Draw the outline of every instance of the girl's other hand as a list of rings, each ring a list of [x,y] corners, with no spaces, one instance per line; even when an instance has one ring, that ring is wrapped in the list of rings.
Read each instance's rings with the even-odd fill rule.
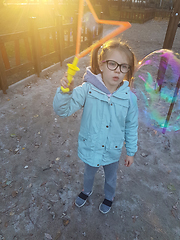
[[[71,89],[70,90],[71,92],[74,88],[74,77],[72,80],[70,84],[71,85],[68,85],[67,72],[66,72],[64,76],[60,81],[60,85],[64,88],[66,89],[67,88]]]
[[[130,167],[134,161],[134,156],[130,156],[126,155],[125,164],[126,167]]]

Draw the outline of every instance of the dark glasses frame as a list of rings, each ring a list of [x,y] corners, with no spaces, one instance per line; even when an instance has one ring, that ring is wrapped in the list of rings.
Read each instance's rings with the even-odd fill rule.
[[[105,60],[101,62],[103,63],[107,63],[107,68],[112,71],[115,71],[119,66],[121,73],[128,73],[130,71],[131,67],[130,65],[125,63],[119,64],[115,61],[113,60]],[[108,64],[109,62],[113,62],[116,63],[117,66],[114,68],[113,69],[109,68]],[[122,71],[122,66],[124,65],[128,66],[128,71],[124,71],[126,72]]]

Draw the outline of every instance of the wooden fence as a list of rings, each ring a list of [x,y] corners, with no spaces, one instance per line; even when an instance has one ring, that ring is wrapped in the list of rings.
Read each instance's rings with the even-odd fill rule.
[[[30,18],[30,26],[28,31],[4,35],[0,35],[0,89],[5,93],[9,86],[35,73],[39,78],[43,69],[58,62],[62,63],[64,59],[74,55],[75,52],[77,27],[77,14],[71,23],[62,24],[62,16],[57,16],[55,26],[43,28],[37,28],[37,18]],[[156,17],[166,18],[170,16],[170,11],[164,11],[152,9],[147,9],[143,10],[139,9],[124,9],[119,12],[120,16],[118,20],[122,21],[126,21],[139,23],[143,23]],[[96,40],[101,37],[103,24],[99,25],[92,29],[88,29],[84,22],[82,26],[81,45],[81,51],[91,45]],[[102,14],[99,18],[103,19]]]
[[[155,16],[155,11],[152,9],[147,9],[143,10],[139,9],[132,9],[134,10],[128,9],[122,9],[124,10],[120,11],[120,20],[123,21],[128,21],[132,23],[143,23],[154,18]]]
[[[156,9],[155,13],[155,17],[160,18],[169,18],[171,13],[171,11],[169,10],[164,10]]]
[[[43,28],[37,28],[36,18],[30,18],[30,27],[28,31],[24,32],[14,33],[6,35],[0,35],[0,89],[5,93],[9,86],[24,78],[23,72],[25,76],[35,74],[40,78],[42,70],[48,66],[52,65],[56,62],[62,63],[64,59],[74,55],[75,53],[77,26],[77,16],[74,17],[74,21],[72,23],[62,24],[62,16],[57,16],[56,25],[54,26]],[[81,51],[89,46],[96,40],[101,37],[103,24],[95,26],[93,29],[88,29],[84,22],[82,26],[81,45]]]
[[[139,9],[133,8],[135,9],[129,9],[125,8],[120,11],[120,16],[119,20],[124,21],[128,21],[132,23],[145,23],[145,22],[150,20],[156,17],[159,18],[169,18],[171,13],[171,11],[169,10],[163,10],[150,8],[148,9]]]

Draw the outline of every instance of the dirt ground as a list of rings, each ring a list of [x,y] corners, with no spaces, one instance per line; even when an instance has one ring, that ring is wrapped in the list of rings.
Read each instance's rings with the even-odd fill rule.
[[[46,240],[50,239],[57,240],[81,240],[85,239],[94,240],[180,240],[180,147],[180,132],[168,132],[164,135],[146,126],[145,121],[139,115],[139,130],[138,151],[135,158],[135,163],[128,169],[124,165],[125,150],[123,150],[119,165],[116,197],[111,210],[106,216],[99,212],[98,207],[104,197],[103,193],[104,175],[101,167],[97,173],[94,186],[94,192],[85,206],[79,209],[74,204],[74,200],[82,188],[84,164],[77,158],[77,140],[82,110],[65,119],[59,118],[53,111],[52,103],[60,79],[66,70],[66,61],[61,68],[54,72],[50,71],[43,77],[30,82],[22,82],[9,88],[6,95],[0,92],[0,240]],[[154,50],[161,49],[169,20],[152,20],[142,24],[132,24],[132,28],[122,34],[122,39],[127,40],[139,60]],[[85,68],[89,63],[89,56],[85,56],[78,64],[81,70],[76,74],[75,79],[77,85],[81,83]],[[174,52],[180,52],[180,28],[178,28],[173,47]],[[138,99],[139,105],[143,99]],[[106,26],[106,32],[110,31]]]

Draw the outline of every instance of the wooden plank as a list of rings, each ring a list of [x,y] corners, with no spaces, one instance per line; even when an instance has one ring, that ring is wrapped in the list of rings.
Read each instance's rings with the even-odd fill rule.
[[[67,28],[71,27],[72,23],[67,23],[63,24],[64,29],[65,28]]]
[[[86,26],[82,25],[82,31],[81,35],[82,37],[82,41],[84,41],[85,37],[85,27]]]
[[[30,33],[32,41],[32,47],[33,59],[35,70],[36,73],[38,77],[40,77],[41,71],[40,53],[40,44],[38,39],[39,33],[38,29],[37,28],[37,22],[36,18],[31,18],[30,21]]]
[[[50,53],[50,33],[48,32],[46,32],[46,51],[45,52],[46,54]]]
[[[73,29],[73,44],[76,45],[76,44],[77,30],[77,28],[76,30],[77,26],[74,22]]]
[[[60,15],[56,17],[56,24],[57,28],[56,26],[57,36],[58,49],[59,55],[59,60],[61,64],[62,67],[62,63],[64,59],[64,44],[63,33],[64,29],[63,31],[62,19],[62,15],[61,17]]]
[[[8,89],[7,78],[5,70],[4,63],[1,53],[0,54],[0,89],[2,89],[4,94],[6,94],[6,90]]]
[[[28,37],[26,37],[25,39],[24,37],[24,42],[27,56],[28,61],[32,61],[32,58],[30,46]]]
[[[51,53],[44,55],[40,57],[41,61],[45,61],[49,59],[50,58],[58,56],[58,53],[56,52],[51,52]]]
[[[42,47],[40,34],[38,30],[37,37],[37,38],[39,49],[39,55],[42,56],[43,56],[43,51]]]
[[[55,26],[49,26],[51,27],[38,28],[38,32],[39,30],[40,34],[44,34],[45,35],[47,33],[52,32],[56,30]]]
[[[74,20],[73,25],[73,43],[75,47],[76,45],[77,38],[77,34],[78,20],[78,13],[76,13],[73,19]]]
[[[54,46],[54,50],[57,51],[58,51],[57,42],[56,36],[56,32],[54,31],[52,31],[52,37]]]
[[[72,39],[71,35],[74,34],[74,24],[72,23],[70,24],[63,24],[62,26],[64,34],[65,37],[66,35],[66,40],[64,37],[64,43],[66,46],[70,46],[72,44],[71,37]],[[81,36],[83,40],[83,33],[84,35],[83,30],[82,28],[82,34]],[[81,27],[84,28],[84,27],[85,26]],[[73,41],[74,43],[74,40]]]
[[[71,45],[70,44],[70,27],[68,27],[67,32],[67,46]]]
[[[15,42],[15,52],[16,66],[20,65],[20,52],[19,39],[16,39]]]
[[[20,32],[3,35],[0,35],[0,43],[8,42],[17,40],[18,39],[22,39],[28,37],[29,33],[28,35],[28,31],[24,31],[26,32]]]
[[[6,69],[10,69],[10,65],[8,57],[4,43],[0,43],[0,53],[1,51],[3,61]]]
[[[27,62],[29,63],[25,63],[18,66],[12,68],[5,71],[6,72],[6,76],[8,77],[14,74],[18,73],[22,71],[28,70],[33,67],[33,62]]]

